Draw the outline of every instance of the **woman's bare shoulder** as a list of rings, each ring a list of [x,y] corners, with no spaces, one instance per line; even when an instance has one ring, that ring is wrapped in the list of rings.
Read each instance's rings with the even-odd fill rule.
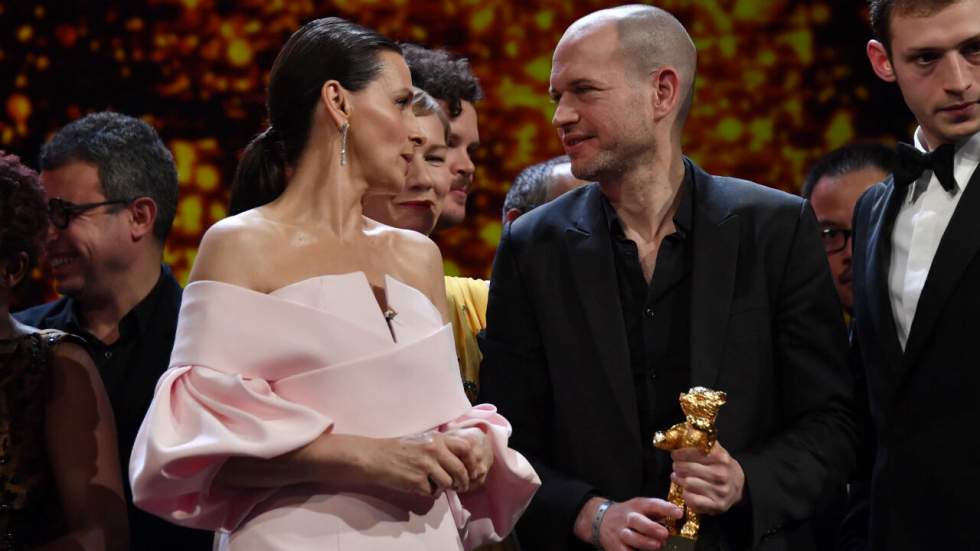
[[[393,251],[400,256],[408,256],[416,261],[424,260],[441,264],[441,253],[437,245],[427,236],[418,232],[378,224],[378,230],[390,243]]]
[[[56,364],[63,366],[67,365],[80,366],[84,371],[96,373],[94,363],[92,358],[88,351],[80,344],[67,339],[61,340],[51,351],[52,356]]]
[[[387,241],[387,248],[392,260],[393,272],[405,283],[417,289],[427,296],[445,318],[445,290],[443,278],[443,265],[441,252],[436,244],[426,236],[417,232],[384,226],[382,235]]]
[[[188,282],[204,280],[211,280],[234,284],[251,288],[258,273],[257,269],[261,259],[275,247],[274,239],[275,233],[271,225],[257,210],[253,209],[218,221],[206,231],[199,246]]]
[[[50,392],[52,400],[59,400],[70,399],[75,403],[88,401],[96,392],[104,394],[104,390],[101,379],[93,360],[88,350],[73,339],[63,338],[51,349],[52,381]]]

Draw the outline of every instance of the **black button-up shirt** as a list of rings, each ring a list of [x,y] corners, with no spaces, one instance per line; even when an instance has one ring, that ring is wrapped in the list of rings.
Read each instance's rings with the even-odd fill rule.
[[[139,367],[137,361],[141,346],[158,347],[165,349],[173,346],[172,336],[149,331],[151,318],[155,311],[166,273],[161,270],[161,275],[148,295],[123,317],[119,323],[119,337],[114,343],[106,344],[85,330],[77,311],[77,303],[69,297],[66,319],[66,331],[82,337],[87,343],[110,399],[113,404],[118,404],[122,394],[126,392],[125,386],[127,370]],[[166,339],[167,342],[151,343],[146,341],[154,339]]]
[[[684,419],[678,400],[679,393],[687,391],[690,385],[690,315],[692,258],[691,233],[693,225],[693,175],[687,168],[680,192],[681,198],[673,220],[676,231],[664,238],[660,245],[651,282],[645,280],[636,244],[625,235],[619,216],[607,199],[603,198],[603,204],[609,226],[621,307],[628,342],[630,362],[636,395],[644,454],[644,474],[643,495],[664,498],[667,493],[672,465],[669,453],[654,448],[651,441],[654,432],[668,428]]]
[[[154,287],[119,323],[119,339],[107,345],[83,329],[75,300],[67,297],[17,313],[15,317],[21,322],[41,328],[54,328],[80,335],[85,339],[102,378],[113,407],[117,431],[122,479],[127,498],[130,538],[130,549],[142,551],[174,550],[189,551],[211,551],[213,536],[209,532],[177,526],[136,508],[133,503],[127,474],[132,446],[152,398],[158,378],[167,368],[173,346],[182,290],[168,267],[161,266],[160,276]]]

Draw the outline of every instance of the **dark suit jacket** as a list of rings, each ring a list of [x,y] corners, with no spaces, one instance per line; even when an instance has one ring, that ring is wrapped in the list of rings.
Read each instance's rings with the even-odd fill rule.
[[[147,334],[154,336],[136,351],[137,363],[127,370],[124,386],[126,392],[114,393],[109,397],[114,412],[123,482],[127,500],[131,550],[147,551],[178,549],[182,551],[208,551],[212,548],[213,533],[178,527],[133,506],[128,474],[129,459],[137,433],[152,400],[157,381],[168,366],[174,339],[183,290],[167,268],[163,268],[160,292]],[[67,330],[71,301],[65,296],[56,301],[31,308],[15,314],[16,319],[33,327]]]
[[[867,502],[855,504],[869,508],[870,549],[980,549],[980,508],[975,493],[980,487],[980,469],[973,449],[980,417],[977,401],[980,377],[976,359],[971,356],[978,339],[977,321],[980,307],[980,169],[965,190],[941,240],[922,291],[904,353],[897,337],[887,280],[891,257],[893,226],[905,194],[895,190],[892,178],[869,189],[860,199],[855,209],[853,255],[855,311],[857,337],[867,381],[868,402],[874,433],[867,438],[877,445]]]
[[[854,462],[855,434],[845,336],[840,310],[812,211],[802,199],[745,181],[711,176],[690,163],[694,176],[693,266],[691,300],[691,384],[727,391],[728,399],[718,418],[719,440],[741,464],[746,476],[747,503],[716,519],[706,518],[700,549],[814,549],[811,520],[821,503],[841,488]],[[573,520],[590,492],[622,501],[636,496],[642,482],[641,443],[653,435],[641,434],[610,241],[596,184],[569,193],[505,226],[493,268],[481,375],[482,399],[497,405],[513,425],[512,446],[527,456],[544,482],[517,529],[523,547],[535,550],[589,549],[572,535]]]

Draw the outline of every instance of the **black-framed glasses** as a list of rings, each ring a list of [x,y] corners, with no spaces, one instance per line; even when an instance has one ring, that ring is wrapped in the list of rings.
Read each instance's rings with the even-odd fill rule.
[[[53,198],[48,200],[48,210],[49,218],[53,226],[59,229],[66,229],[70,223],[72,219],[88,211],[101,206],[114,205],[127,205],[132,203],[133,199],[117,199],[91,203],[77,204],[58,198]]]
[[[844,249],[852,235],[852,231],[845,229],[829,227],[822,229],[821,234],[822,242],[826,253],[830,254],[838,252]]]

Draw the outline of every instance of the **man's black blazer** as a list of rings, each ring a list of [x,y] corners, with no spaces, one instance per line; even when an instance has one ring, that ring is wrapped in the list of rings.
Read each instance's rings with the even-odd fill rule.
[[[686,160],[694,175],[693,266],[691,300],[691,384],[727,391],[729,397],[718,418],[719,439],[745,471],[748,506],[705,521],[700,549],[814,549],[813,519],[823,502],[839,492],[855,461],[855,428],[844,324],[811,208],[799,198],[749,182],[710,175]],[[589,549],[571,535],[574,518],[591,491],[620,501],[636,497],[642,482],[642,442],[653,435],[641,434],[610,240],[596,184],[568,193],[505,227],[494,264],[481,372],[481,399],[496,404],[513,425],[512,446],[527,456],[544,482],[517,528],[523,548],[535,550]]]
[[[937,249],[919,300],[904,352],[897,336],[888,285],[894,223],[906,194],[896,190],[892,177],[866,191],[855,208],[853,257],[856,334],[867,382],[868,402],[875,434],[865,437],[877,445],[870,487],[869,549],[980,549],[980,506],[974,494],[980,487],[980,470],[974,448],[980,422],[980,368],[974,354],[980,332],[980,169],[967,185]]]
[[[182,296],[182,289],[167,266],[161,272],[160,291],[147,333],[152,336],[136,353],[136,364],[128,368],[123,390],[110,395],[116,426],[122,479],[127,501],[131,550],[150,551],[178,549],[182,551],[206,551],[212,549],[213,533],[177,526],[137,508],[133,504],[128,475],[129,460],[135,438],[151,402],[158,379],[168,367],[173,344]],[[66,330],[70,316],[70,301],[66,296],[55,301],[18,312],[15,316],[20,322],[39,328],[51,328]]]

